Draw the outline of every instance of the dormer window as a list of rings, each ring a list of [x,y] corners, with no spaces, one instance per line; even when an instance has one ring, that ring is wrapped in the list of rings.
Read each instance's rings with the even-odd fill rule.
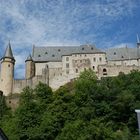
[[[62,50],[58,49],[58,53],[59,52]]]
[[[39,57],[41,57],[40,53],[38,56]]]
[[[121,57],[124,58],[124,56]]]
[[[48,54],[48,52],[45,52],[45,54]]]

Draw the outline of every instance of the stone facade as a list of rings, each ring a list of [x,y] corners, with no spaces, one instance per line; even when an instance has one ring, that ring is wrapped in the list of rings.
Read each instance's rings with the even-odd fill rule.
[[[126,74],[133,70],[140,70],[140,43],[138,42],[136,48],[119,48],[109,49],[105,52],[98,49],[93,45],[70,46],[63,47],[59,46],[54,47],[33,47],[32,57],[30,54],[25,61],[25,79],[18,80],[14,78],[14,68],[15,60],[13,56],[10,43],[9,43],[4,56],[1,59],[0,83],[0,90],[6,95],[13,93],[20,93],[25,86],[29,86],[33,88],[40,82],[46,83],[54,90],[58,89],[61,86],[74,79],[78,77],[81,72],[85,70],[92,69],[97,74],[98,78],[109,76],[117,76],[121,72]]]

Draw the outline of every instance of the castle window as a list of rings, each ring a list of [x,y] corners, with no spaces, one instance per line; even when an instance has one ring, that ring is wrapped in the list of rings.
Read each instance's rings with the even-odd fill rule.
[[[66,74],[69,74],[69,70],[68,71],[67,69]]]
[[[48,54],[48,52],[45,52],[45,54]]]
[[[53,57],[55,57],[54,53],[52,56]]]
[[[41,55],[38,55],[38,57],[41,57]]]
[[[107,71],[105,67],[103,70],[103,75],[107,75]]]
[[[116,55],[116,52],[114,52],[114,55]]]
[[[93,66],[93,71],[95,68],[95,66]]]
[[[66,57],[66,61],[69,61],[69,57]]]
[[[78,73],[78,69],[76,69],[76,73]]]
[[[62,50],[58,49],[58,53],[59,52]]]
[[[103,58],[99,57],[99,61],[102,61],[102,59]]]
[[[69,63],[66,63],[66,68],[69,68]]]
[[[95,56],[93,59],[94,63],[96,60]]]

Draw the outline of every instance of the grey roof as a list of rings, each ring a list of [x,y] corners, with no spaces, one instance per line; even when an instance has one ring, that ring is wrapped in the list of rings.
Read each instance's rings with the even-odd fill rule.
[[[95,47],[94,45],[83,45],[79,46],[56,46],[40,47],[34,47],[33,50],[33,56],[32,56],[34,61],[62,61],[62,58],[61,57],[65,55],[80,54],[85,54],[90,53],[88,54],[97,53],[106,53],[104,52],[103,52]]]
[[[111,48],[107,50],[106,49],[107,60],[111,61],[116,60],[123,60],[136,59],[140,58],[140,48],[129,48],[126,47],[122,48]]]
[[[4,55],[3,58],[6,58],[4,57],[14,59],[12,51],[10,41],[7,47]]]
[[[32,57],[30,53],[25,62],[28,61],[32,61]]]

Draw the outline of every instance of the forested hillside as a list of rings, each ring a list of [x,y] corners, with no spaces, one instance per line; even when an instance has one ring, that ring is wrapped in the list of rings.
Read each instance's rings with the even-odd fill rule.
[[[17,109],[13,112],[6,106],[4,97],[2,95],[0,98],[1,105],[0,108],[0,126],[5,132],[8,136],[10,140],[138,140],[138,127],[135,109],[140,109],[140,72],[136,71],[132,71],[129,75],[125,75],[122,73],[117,77],[105,78],[98,80],[93,71],[89,70],[82,73],[78,79],[75,82],[69,83],[56,91],[52,92],[51,88],[44,84],[39,83],[34,90],[28,87],[23,90],[20,97],[20,103]]]

